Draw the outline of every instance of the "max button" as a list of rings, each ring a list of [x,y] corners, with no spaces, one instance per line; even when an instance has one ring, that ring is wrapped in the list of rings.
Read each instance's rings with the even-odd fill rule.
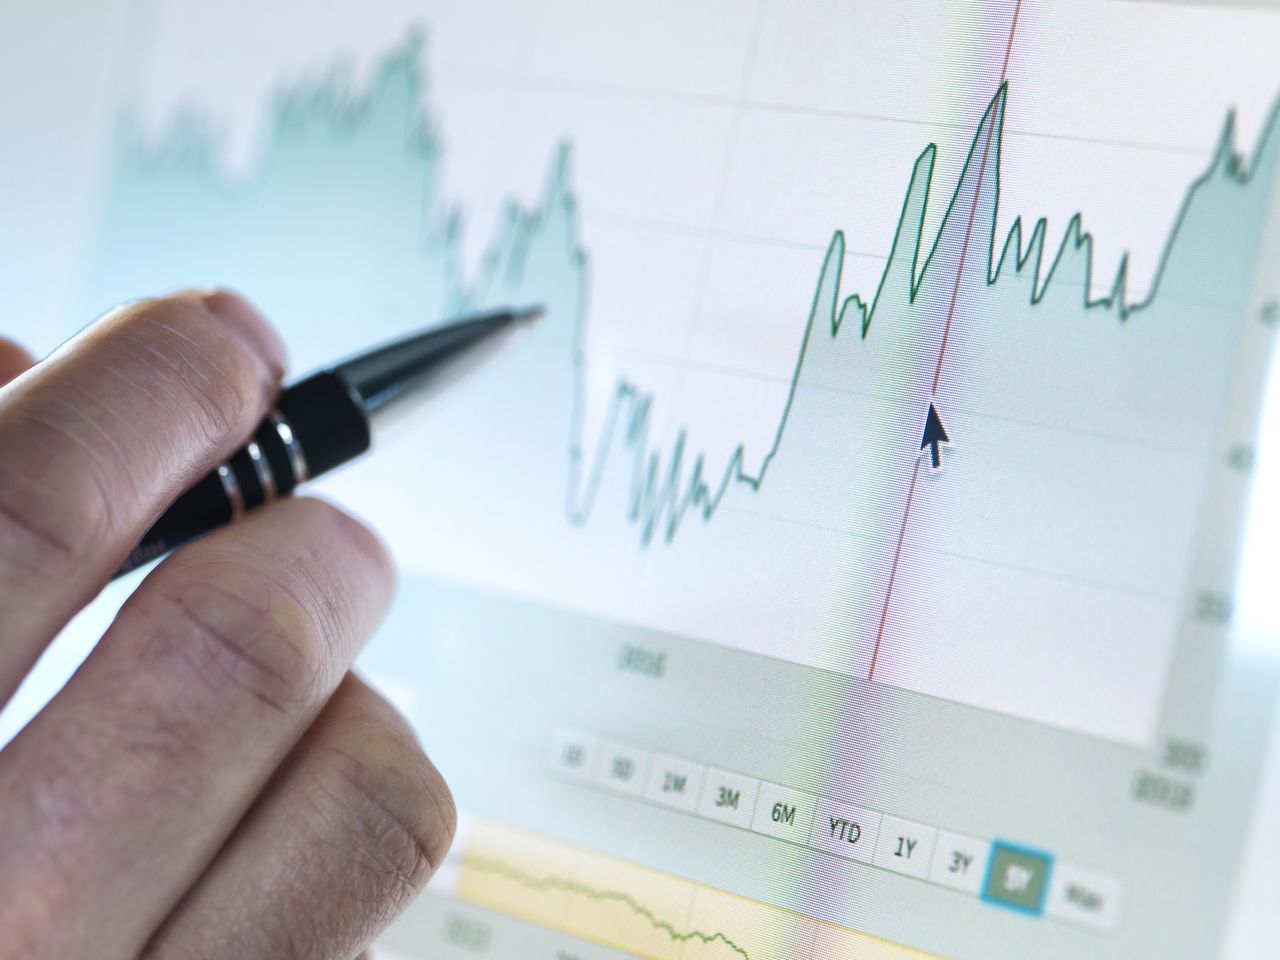
[[[1112,929],[1118,924],[1123,890],[1119,881],[1069,864],[1058,864],[1054,870],[1045,912],[1056,919],[1100,929]]]

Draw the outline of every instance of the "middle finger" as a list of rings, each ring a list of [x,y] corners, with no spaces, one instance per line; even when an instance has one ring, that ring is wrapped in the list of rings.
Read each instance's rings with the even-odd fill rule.
[[[205,867],[260,789],[335,689],[390,597],[392,575],[386,555],[371,534],[333,508],[314,500],[283,501],[180,551],[154,571],[122,610],[102,642],[60,695],[0,755],[0,846],[7,875],[24,879],[0,899],[0,926],[9,938],[39,942],[57,956],[132,956]]]

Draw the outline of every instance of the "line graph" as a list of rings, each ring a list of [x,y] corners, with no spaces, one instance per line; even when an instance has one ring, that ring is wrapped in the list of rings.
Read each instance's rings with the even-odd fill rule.
[[[927,955],[918,951],[603,855],[488,821],[477,821],[468,837],[458,884],[458,896],[463,900],[650,960],[848,960],[927,960]]]
[[[828,243],[810,315],[774,441],[753,470],[747,466],[748,450],[738,447],[722,470],[712,470],[700,454],[690,454],[689,432],[683,430],[672,448],[664,452],[643,443],[653,398],[637,384],[619,381],[603,433],[589,446],[581,435],[570,437],[576,459],[584,448],[609,451],[615,437],[626,437],[634,463],[627,472],[642,481],[630,491],[631,518],[646,546],[657,535],[672,541],[690,512],[709,521],[733,484],[759,490],[780,447],[804,371],[806,351],[824,313],[821,293],[830,286],[839,291],[846,240],[841,230]],[[828,318],[833,341],[852,319],[862,340],[867,339],[885,296],[892,281],[900,280],[902,258],[910,254],[913,262],[906,302],[914,306],[950,238],[948,232],[966,197],[971,198],[960,239],[960,252],[929,393],[937,394],[951,326],[961,290],[992,147],[996,158],[992,207],[998,204],[1000,155],[1009,86],[1003,77],[972,139],[961,177],[948,201],[942,227],[921,261],[923,217],[938,147],[930,143],[918,158],[880,283],[869,302],[859,293],[848,294]],[[1092,284],[1091,236],[1082,230],[1082,213],[1070,221],[1054,257],[1044,266],[1047,222],[1037,221],[1025,249],[1022,244],[1023,222],[1016,219],[999,256],[986,266],[988,286],[997,286],[1008,268],[1021,275],[1033,256],[1031,306],[1040,305],[1068,255],[1080,254],[1085,269],[1084,290]],[[1217,149],[1212,170],[1190,187],[1182,212],[1170,235],[1150,291],[1140,302],[1129,302],[1123,262],[1106,297],[1082,296],[1083,309],[1113,310],[1121,322],[1156,302],[1169,257],[1177,241],[1188,204],[1219,170],[1226,170],[1240,187],[1247,187],[1274,152],[1275,111],[1256,161],[1247,165],[1232,154],[1230,119]],[[462,277],[449,277],[448,297],[454,310],[462,310],[485,297],[497,274],[511,287],[527,281],[527,247],[549,219],[548,209],[523,211],[510,209],[509,235],[495,243],[484,275],[468,288]],[[343,103],[337,90],[324,87],[284,100],[278,121],[282,128],[319,122],[357,130],[365,110],[376,109],[377,90],[365,102]],[[574,523],[589,523],[609,464],[604,454],[583,468],[576,464],[568,486],[569,514]],[[197,159],[211,175],[217,168],[199,153],[212,150],[199,126],[183,128],[142,163]],[[416,41],[411,51],[387,61],[385,86],[417,87],[421,83]],[[556,160],[548,200],[562,204],[570,216],[577,206],[568,186],[568,148]],[[438,147],[423,129],[418,147],[426,168],[438,162]],[[566,258],[578,272],[585,269],[586,253],[570,240]],[[579,379],[585,378],[586,357],[574,355]],[[985,217],[994,253],[994,215]],[[580,328],[586,317],[580,312],[573,327]],[[1008,42],[1011,48],[1018,8]],[[436,242],[449,243],[447,233]]]
[[[639,527],[641,543],[648,545],[656,535],[673,541],[687,515],[694,513],[709,521],[734,483],[758,492],[781,445],[804,369],[805,357],[818,320],[823,316],[821,296],[833,272],[831,286],[840,289],[840,267],[845,251],[844,233],[838,231],[828,246],[818,290],[773,444],[764,453],[756,470],[746,467],[747,449],[738,447],[717,479],[708,479],[706,460],[694,453],[691,467],[685,468],[688,433],[683,431],[665,457],[637,439],[631,446],[634,477],[640,478],[630,493],[630,519]],[[1156,302],[1167,264],[1194,193],[1223,170],[1241,187],[1247,187],[1260,166],[1268,174],[1274,159],[1261,155],[1248,166],[1231,153],[1231,125],[1229,120],[1211,170],[1192,186],[1165,249],[1151,290],[1136,303],[1127,299],[1126,268],[1123,261],[1106,296],[1092,299],[1086,294],[1092,281],[1091,236],[1082,230],[1083,215],[1072,218],[1055,256],[1044,266],[1047,222],[1037,221],[1024,248],[1022,220],[1016,220],[999,257],[986,267],[988,286],[996,286],[1007,268],[1020,275],[1031,262],[1031,307],[1042,303],[1064,261],[1074,253],[1084,261],[1084,275],[1082,300],[1082,308],[1109,310],[1122,322]],[[968,248],[986,173],[988,151],[994,142],[998,168],[1007,85],[1005,81],[987,109],[964,166],[962,178],[949,202],[940,233],[916,272],[923,223],[911,224],[913,210],[923,212],[924,202],[915,207],[909,191],[879,287],[869,303],[856,293],[849,295],[829,317],[831,339],[838,338],[847,320],[854,320],[864,341],[868,336],[889,279],[896,279],[901,257],[914,246],[908,304],[915,304],[941,248],[976,156],[978,167],[958,265],[929,393],[937,394],[956,302],[965,277]],[[613,437],[645,438],[652,399],[634,384],[621,382],[617,386],[604,431],[595,449],[609,449]],[[572,520],[585,524],[591,516],[608,462],[599,457],[585,475],[585,482],[571,483]],[[930,144],[917,161],[911,188],[930,183],[937,146]],[[1274,111],[1264,139],[1264,148],[1274,153],[1276,118]],[[990,220],[993,253],[995,217]]]
[[[806,313],[800,311],[795,361],[769,445],[755,452],[741,441],[717,464],[695,436],[715,423],[689,422],[667,443],[655,427],[663,393],[596,367],[588,348],[590,258],[580,239],[568,143],[551,160],[541,200],[529,207],[508,206],[479,269],[468,276],[458,255],[462,213],[439,193],[444,148],[423,106],[421,49],[416,41],[386,59],[368,91],[354,97],[333,79],[281,92],[258,164],[239,180],[220,173],[208,122],[188,116],[157,143],[126,130],[106,212],[92,302],[99,308],[134,292],[217,280],[248,290],[320,360],[438,316],[502,301],[541,301],[549,315],[490,375],[458,392],[453,415],[440,415],[402,455],[433,480],[433,499],[404,508],[405,492],[368,473],[353,498],[404,529],[404,551],[424,569],[920,690],[1071,726],[1095,724],[1098,658],[1116,656],[1110,637],[1131,637],[1133,661],[1150,663],[1170,641],[1197,520],[1199,499],[1236,353],[1262,209],[1276,169],[1276,112],[1250,158],[1238,153],[1229,117],[1207,170],[1189,186],[1146,292],[1133,298],[1123,259],[1102,296],[1094,296],[1093,238],[1078,212],[1055,239],[1044,219],[997,234],[1008,83],[1002,81],[982,112],[955,182],[938,184],[939,145],[925,144],[913,164],[879,278],[869,295],[844,289],[845,232],[831,234]],[[935,398],[957,443],[936,483],[918,477],[924,398]],[[1148,724],[1158,690],[1138,694],[1116,676],[1117,715],[1131,732]],[[793,529],[783,551],[812,608],[802,616],[776,586],[778,525]],[[1151,456],[1150,423],[1178,423],[1177,442]],[[1013,643],[1024,666],[975,684],[983,663],[1007,665]],[[959,311],[978,320],[936,330],[935,319]],[[908,525],[895,477],[910,468]],[[349,318],[368,316],[371,302],[388,321],[374,330]],[[935,233],[926,227],[935,193],[943,211]],[[714,585],[673,604],[685,583]],[[995,595],[1018,596],[1017,609],[1000,608]],[[880,647],[888,635],[901,638],[887,660]],[[181,224],[163,214],[177,208],[193,211]],[[297,267],[280,269],[280,249]]]
[[[751,960],[751,955],[722,932],[710,933],[698,930],[679,931],[671,922],[660,918],[629,894],[614,890],[599,890],[565,877],[536,875],[499,860],[475,856],[467,859],[466,870],[511,882],[535,893],[562,892],[601,904],[618,904],[650,925],[653,929],[666,935],[673,944],[693,943],[706,947],[722,945],[730,953],[746,960]]]

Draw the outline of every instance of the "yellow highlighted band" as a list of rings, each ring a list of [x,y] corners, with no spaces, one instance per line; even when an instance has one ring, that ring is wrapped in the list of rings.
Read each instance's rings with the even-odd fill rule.
[[[820,957],[824,960],[937,960],[932,955],[630,863],[486,821],[476,821],[473,826],[459,880],[458,896],[465,901],[588,941],[652,960],[797,960]]]

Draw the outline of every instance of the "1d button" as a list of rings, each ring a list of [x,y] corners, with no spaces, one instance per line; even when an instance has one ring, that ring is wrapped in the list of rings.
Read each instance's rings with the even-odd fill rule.
[[[586,778],[590,776],[592,766],[598,747],[595,739],[588,735],[574,730],[561,730],[554,740],[551,758],[552,770],[562,775],[577,778]]]

